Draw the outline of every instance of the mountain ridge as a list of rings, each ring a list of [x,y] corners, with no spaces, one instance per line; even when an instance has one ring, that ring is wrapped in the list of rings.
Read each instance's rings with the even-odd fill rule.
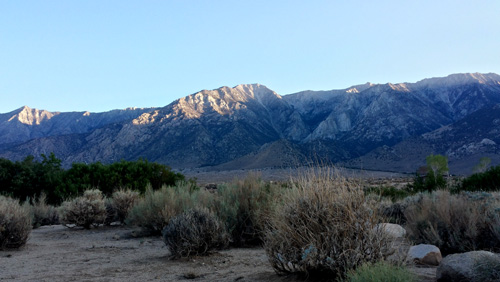
[[[6,114],[0,114],[0,135],[5,140],[15,139],[7,134],[24,132],[24,140],[0,144],[0,156],[14,159],[52,149],[56,150],[66,166],[74,162],[115,161],[121,159],[145,158],[179,168],[186,168],[206,166],[220,166],[227,162],[233,166],[252,167],[268,164],[276,166],[280,163],[288,166],[294,158],[304,162],[307,157],[318,154],[332,162],[347,162],[381,148],[390,148],[404,141],[455,123],[477,111],[500,103],[500,76],[492,73],[486,74],[470,73],[452,75],[442,78],[423,79],[415,83],[379,84],[366,83],[339,90],[319,91],[304,91],[282,96],[263,85],[257,84],[242,84],[231,88],[226,86],[211,90],[203,90],[178,99],[164,107],[126,110],[99,115],[86,112],[71,113],[45,112],[31,109],[31,114],[23,119],[32,125],[17,122],[11,130],[7,130]],[[93,117],[94,123],[81,127],[75,126],[78,119]],[[54,122],[66,115],[66,123]],[[51,122],[51,128],[42,130],[43,125]],[[252,156],[258,156],[258,161],[252,160]],[[277,154],[290,154],[283,158]]]

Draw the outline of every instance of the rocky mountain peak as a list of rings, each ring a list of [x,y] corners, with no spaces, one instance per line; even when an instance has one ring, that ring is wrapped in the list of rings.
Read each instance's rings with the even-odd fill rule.
[[[30,125],[40,125],[44,121],[48,120],[60,113],[54,113],[43,110],[33,109],[27,106],[24,106],[13,112],[12,111],[13,115],[7,121],[13,121],[17,120],[19,122],[23,124]]]
[[[203,114],[214,112],[223,115],[233,114],[235,110],[247,107],[247,103],[252,102],[257,102],[264,105],[277,100],[281,100],[281,96],[263,85],[257,84],[242,84],[231,88],[226,86],[211,90],[203,90],[180,99],[174,102],[165,108],[167,112],[173,111],[179,113],[183,113],[184,117],[189,118],[198,118]]]
[[[417,86],[434,87],[443,87],[447,88],[462,85],[474,83],[500,85],[500,76],[494,73],[490,73],[484,74],[475,72],[477,73],[469,73],[451,74],[446,77],[432,78],[424,79],[416,83]]]

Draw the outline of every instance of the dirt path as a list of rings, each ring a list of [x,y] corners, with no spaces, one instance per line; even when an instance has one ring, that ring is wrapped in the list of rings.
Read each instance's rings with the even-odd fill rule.
[[[133,229],[122,227],[105,227],[91,230],[69,229],[62,226],[45,226],[32,231],[30,239],[25,247],[20,250],[10,251],[0,251],[0,280],[25,281],[185,281],[191,279],[195,281],[301,281],[291,277],[285,277],[276,275],[268,262],[265,252],[262,248],[224,250],[207,256],[183,260],[169,260],[168,251],[160,237],[135,238],[130,236]],[[421,281],[432,281],[432,271],[429,278]]]

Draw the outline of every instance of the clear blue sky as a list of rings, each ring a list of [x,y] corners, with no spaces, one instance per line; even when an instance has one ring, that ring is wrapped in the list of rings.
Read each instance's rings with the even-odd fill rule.
[[[122,108],[164,106],[179,98],[202,90],[247,83],[261,83],[282,95],[305,90],[341,89],[360,83],[413,82],[425,78],[464,72],[500,72],[500,1],[451,1],[273,1],[185,1],[88,1],[44,1],[0,0],[0,114],[25,106],[53,111],[103,111]]]

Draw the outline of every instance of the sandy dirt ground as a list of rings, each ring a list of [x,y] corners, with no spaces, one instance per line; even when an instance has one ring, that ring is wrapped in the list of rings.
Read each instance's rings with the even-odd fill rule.
[[[210,255],[181,260],[169,260],[169,252],[160,237],[150,237],[136,238],[131,235],[133,229],[125,227],[104,227],[97,229],[86,230],[80,229],[69,229],[59,225],[57,226],[46,226],[33,230],[26,246],[19,250],[0,251],[0,280],[11,281],[185,281],[189,280],[201,281],[302,281],[297,278],[276,275],[268,262],[265,252],[262,248],[248,248],[232,249],[216,252]],[[431,269],[416,270],[423,275],[421,281],[434,281],[435,270]]]
[[[71,229],[61,226],[44,226],[32,231],[30,239],[25,247],[19,250],[0,251],[0,280],[31,281],[179,281],[191,279],[198,281],[285,281],[275,274],[268,262],[265,253],[262,249],[234,249],[217,252],[209,256],[200,257],[182,260],[170,260],[168,250],[160,237],[151,237],[135,238],[130,235],[133,229],[121,227],[105,227],[91,230]]]

